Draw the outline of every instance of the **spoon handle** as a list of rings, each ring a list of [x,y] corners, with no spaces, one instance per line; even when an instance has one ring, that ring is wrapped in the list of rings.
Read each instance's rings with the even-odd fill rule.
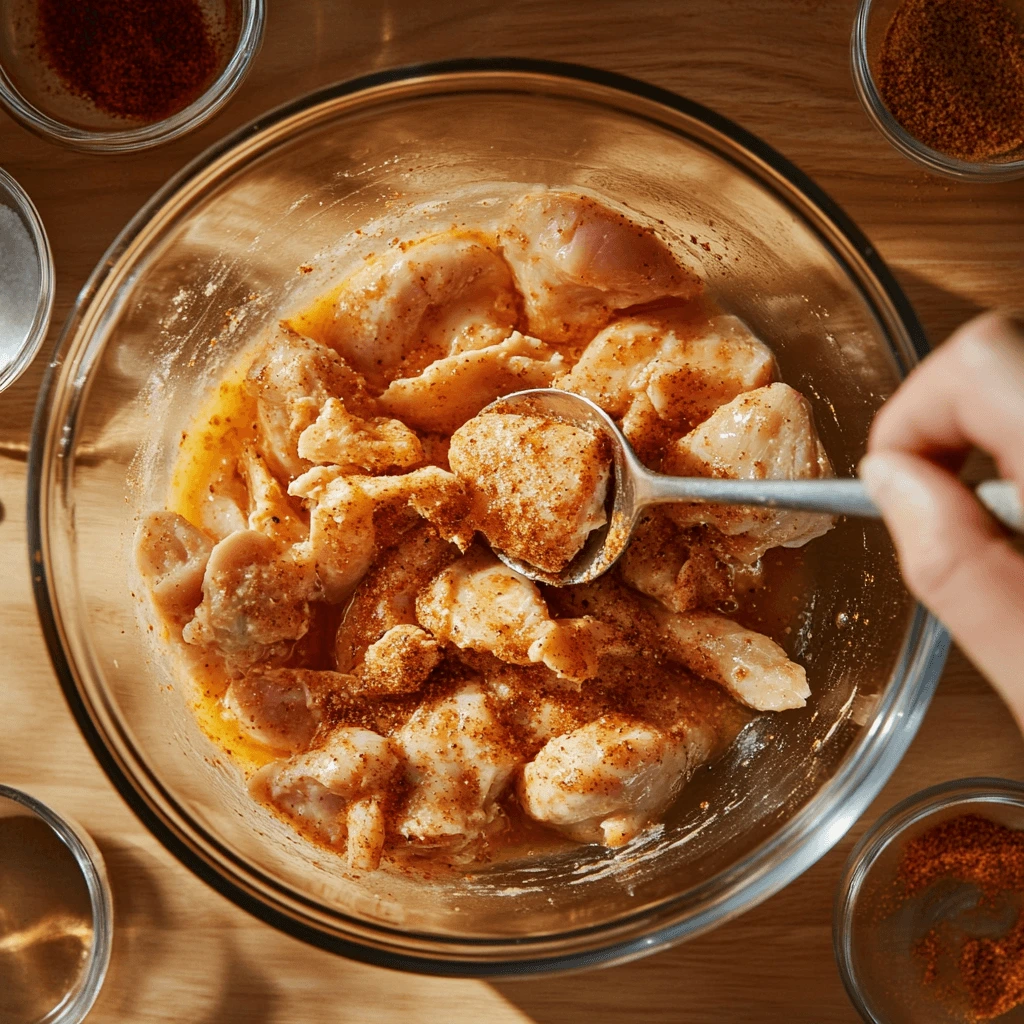
[[[690,477],[674,477],[647,472],[643,487],[637,488],[637,505],[647,505],[689,500],[721,504],[778,507],[792,510],[877,518],[881,515],[859,479],[778,480],[744,480]],[[976,498],[1004,525],[1019,532],[1024,532],[1024,510],[1018,489],[1012,481],[989,479],[975,489]]]

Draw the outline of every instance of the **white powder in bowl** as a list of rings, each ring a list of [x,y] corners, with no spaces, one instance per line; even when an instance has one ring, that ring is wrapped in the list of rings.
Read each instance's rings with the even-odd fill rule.
[[[0,205],[0,371],[16,361],[27,337],[34,319],[41,285],[41,276],[39,262],[34,244],[20,216],[10,207]]]

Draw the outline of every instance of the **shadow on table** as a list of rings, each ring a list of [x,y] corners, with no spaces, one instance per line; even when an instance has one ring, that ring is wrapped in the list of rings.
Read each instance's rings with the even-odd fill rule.
[[[934,347],[941,343],[950,333],[967,320],[981,312],[984,308],[971,300],[946,290],[911,271],[905,269],[893,268],[895,276],[915,309],[930,343]],[[1024,284],[1022,284],[1022,302],[1024,302]]]
[[[196,920],[194,930],[182,926],[180,909],[175,911],[167,905],[156,876],[168,869],[144,849],[101,837],[96,837],[111,879],[115,920],[110,968],[96,1010],[106,1010],[112,1019],[130,1021],[144,1018],[158,1006],[161,1013],[173,1006],[192,1024],[266,1024],[273,1020],[280,1000],[275,986],[237,949],[229,930],[212,921]]]

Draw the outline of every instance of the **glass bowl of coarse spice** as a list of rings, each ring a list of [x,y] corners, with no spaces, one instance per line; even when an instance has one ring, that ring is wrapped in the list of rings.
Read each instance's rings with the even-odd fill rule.
[[[834,949],[847,992],[864,1019],[879,1024],[976,1022],[996,1019],[1006,1024],[1024,1022],[1024,784],[1004,779],[978,778],[948,782],[915,794],[892,808],[870,829],[851,853],[835,900]]]
[[[899,152],[932,171],[970,181],[1001,181],[1024,176],[1024,0],[861,0],[854,24],[851,47],[852,73],[860,100],[871,121]]]
[[[262,42],[266,0],[1,0],[0,5],[0,104],[27,128],[47,138],[77,149],[104,152],[131,152],[169,141],[194,129],[214,115],[241,85]]]

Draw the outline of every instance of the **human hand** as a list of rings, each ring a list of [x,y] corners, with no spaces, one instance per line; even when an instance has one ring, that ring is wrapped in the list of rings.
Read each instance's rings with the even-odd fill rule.
[[[1009,319],[989,313],[967,323],[913,371],[876,416],[859,472],[865,486],[881,511],[896,546],[904,579],[909,589],[945,624],[956,641],[997,689],[1024,730],[1024,558],[1011,547],[1002,530],[953,474],[974,445],[994,457],[1001,476],[1015,482],[1024,493],[1024,332]]]

